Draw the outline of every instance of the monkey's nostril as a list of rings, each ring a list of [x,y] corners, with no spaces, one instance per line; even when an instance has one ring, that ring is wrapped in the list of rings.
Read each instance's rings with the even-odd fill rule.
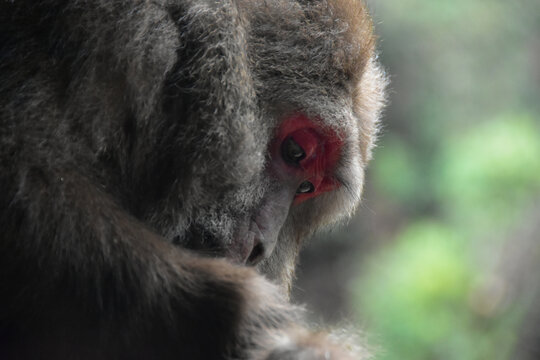
[[[256,239],[257,243],[254,247],[246,262],[247,265],[254,266],[258,264],[264,257],[264,247],[262,243]]]

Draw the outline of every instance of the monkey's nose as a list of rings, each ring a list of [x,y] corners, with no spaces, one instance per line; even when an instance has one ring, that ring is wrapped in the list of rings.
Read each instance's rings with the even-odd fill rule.
[[[263,260],[271,255],[276,241],[278,239],[272,239],[273,235],[274,237],[273,231],[266,231],[266,228],[260,227],[256,220],[252,220],[250,227],[250,232],[253,236],[251,251],[245,260],[245,264],[249,266],[255,266]]]
[[[246,261],[246,265],[251,266],[255,266],[262,261],[265,257],[265,251],[263,243],[259,240],[260,239],[255,238],[255,243],[253,248],[251,252]]]
[[[252,266],[256,265],[265,259],[271,256],[278,241],[280,232],[288,216],[289,210],[295,195],[297,185],[289,186],[279,183],[271,186],[261,203],[250,219],[249,232],[253,237],[251,243],[248,242],[244,244],[244,249],[249,251],[245,253],[245,264]],[[252,246],[249,250],[245,247]]]

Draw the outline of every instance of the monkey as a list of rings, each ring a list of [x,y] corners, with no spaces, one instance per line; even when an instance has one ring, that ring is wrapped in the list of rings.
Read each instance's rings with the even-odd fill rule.
[[[0,4],[0,254],[2,294],[0,302],[0,358],[5,359],[329,359],[361,359],[364,355],[323,332],[310,330],[299,309],[288,300],[298,254],[306,237],[351,215],[360,201],[365,167],[370,159],[385,98],[386,76],[378,62],[372,22],[361,0],[94,0],[3,0]]]

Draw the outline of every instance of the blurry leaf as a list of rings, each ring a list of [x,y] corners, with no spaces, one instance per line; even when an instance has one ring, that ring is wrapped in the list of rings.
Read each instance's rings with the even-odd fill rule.
[[[376,152],[377,161],[373,163],[373,168],[370,170],[374,178],[373,182],[378,191],[396,203],[407,204],[410,206],[416,202],[419,197],[423,187],[422,176],[411,150],[402,142],[396,139],[386,139]]]
[[[471,254],[467,250],[467,243],[454,231],[444,225],[432,222],[420,222],[406,227],[395,243],[372,256],[369,262],[362,272],[364,276],[356,280],[353,289],[361,322],[367,325],[368,331],[376,333],[384,351],[378,358],[401,360],[456,359],[504,359],[513,341],[512,337],[508,336],[509,327],[504,316],[489,321],[477,315],[470,305],[470,294],[478,272],[470,258]]]
[[[486,218],[493,221],[506,219],[511,220],[517,215],[516,210],[522,207],[533,195],[540,193],[540,127],[529,116],[506,116],[470,129],[470,133],[460,134],[448,139],[437,165],[439,178],[437,182],[438,193],[442,203],[449,213],[459,215],[459,219],[466,218],[476,222]]]

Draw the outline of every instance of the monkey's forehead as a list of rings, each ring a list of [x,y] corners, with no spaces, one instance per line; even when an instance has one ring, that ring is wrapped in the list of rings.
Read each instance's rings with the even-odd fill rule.
[[[293,1],[277,0],[270,2],[255,1],[243,3],[248,21],[248,29],[250,49],[257,70],[270,72],[273,76],[278,75],[288,77],[301,77],[305,79],[320,79],[325,76],[325,80],[358,81],[362,75],[364,67],[373,54],[375,41],[372,22],[362,2],[350,0],[335,0],[300,3]]]

